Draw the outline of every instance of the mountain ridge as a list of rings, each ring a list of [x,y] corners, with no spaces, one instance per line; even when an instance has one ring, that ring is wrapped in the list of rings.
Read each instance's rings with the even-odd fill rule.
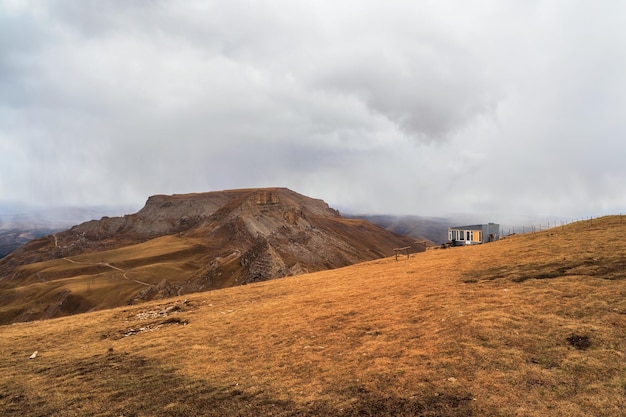
[[[143,208],[136,213],[119,217],[105,217],[80,224],[67,230],[32,241],[0,260],[0,290],[13,291],[11,306],[5,306],[0,322],[28,320],[53,317],[117,305],[121,302],[133,303],[180,294],[227,287],[345,266],[390,255],[395,247],[413,246],[412,252],[425,251],[425,245],[414,245],[414,238],[393,233],[364,220],[346,219],[322,200],[307,197],[285,188],[264,188],[217,191],[194,194],[156,195],[149,198]],[[122,298],[117,303],[101,301],[107,289]],[[32,306],[27,301],[29,297],[39,301]]]

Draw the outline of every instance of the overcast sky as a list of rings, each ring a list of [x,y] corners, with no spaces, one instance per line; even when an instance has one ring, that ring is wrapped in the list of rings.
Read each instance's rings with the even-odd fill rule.
[[[464,1],[430,0],[351,1],[241,0],[187,1],[43,1],[0,0],[0,200],[55,205],[122,205],[140,208],[150,195],[197,192],[246,187],[284,186],[346,211],[441,216],[461,212],[499,223],[528,216],[581,217],[626,212],[626,1],[523,0]]]

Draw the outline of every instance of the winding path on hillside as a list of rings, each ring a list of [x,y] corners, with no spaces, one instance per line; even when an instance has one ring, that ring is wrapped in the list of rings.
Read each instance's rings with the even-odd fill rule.
[[[137,279],[129,278],[127,274],[131,270],[124,270],[120,268],[105,262],[99,262],[95,263],[85,262],[76,261],[67,257],[62,258],[71,263],[79,265],[94,266],[104,266],[113,269],[122,273],[122,277],[127,280],[146,286],[150,287],[154,287],[155,285]]]

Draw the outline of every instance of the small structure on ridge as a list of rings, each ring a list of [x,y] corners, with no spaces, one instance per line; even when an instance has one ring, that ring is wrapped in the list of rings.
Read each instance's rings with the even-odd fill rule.
[[[485,224],[452,227],[448,228],[448,239],[452,246],[459,246],[464,245],[479,244],[496,241],[500,239],[500,224],[489,223]]]

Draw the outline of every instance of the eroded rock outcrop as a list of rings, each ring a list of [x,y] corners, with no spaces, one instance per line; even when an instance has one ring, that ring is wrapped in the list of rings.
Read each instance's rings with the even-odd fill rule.
[[[234,190],[169,196],[159,195],[150,197],[143,208],[135,214],[89,221],[62,232],[32,241],[0,261],[0,291],[14,289],[27,284],[40,283],[63,288],[63,280],[73,279],[72,297],[81,297],[80,310],[90,309],[90,304],[112,305],[113,301],[100,304],[94,292],[82,295],[76,281],[99,278],[92,286],[107,294],[100,286],[111,285],[110,291],[119,291],[114,287],[116,281],[121,289],[119,303],[132,303],[198,291],[204,291],[344,266],[393,254],[393,248],[412,245],[415,239],[393,233],[362,220],[346,219],[322,200],[307,197],[284,188]],[[423,250],[423,246],[415,246],[414,251]],[[35,311],[29,317],[38,317]],[[21,296],[25,291],[15,293]]]

